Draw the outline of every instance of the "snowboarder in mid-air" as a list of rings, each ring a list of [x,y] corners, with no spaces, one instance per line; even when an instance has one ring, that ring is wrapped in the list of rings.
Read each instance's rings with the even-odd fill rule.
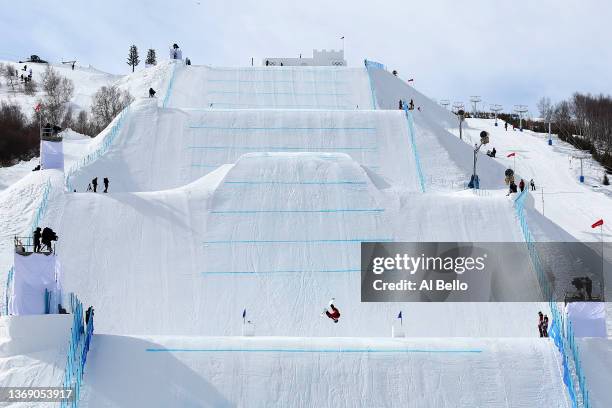
[[[338,323],[339,319],[341,315],[339,310],[335,307],[333,303],[335,300],[335,298],[332,298],[329,303],[329,308],[331,309],[331,313],[326,307],[321,315],[321,317],[325,315],[334,321],[334,323]]]

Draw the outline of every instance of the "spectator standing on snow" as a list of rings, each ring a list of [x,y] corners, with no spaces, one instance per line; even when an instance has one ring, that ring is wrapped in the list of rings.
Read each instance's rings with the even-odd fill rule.
[[[107,177],[104,177],[103,181],[104,185],[104,191],[102,192],[106,193],[108,192],[109,180]]]
[[[88,192],[93,191],[91,183],[89,183],[86,191]]]
[[[536,190],[535,183],[533,179],[533,177],[530,181],[530,183],[531,191],[535,191]]]
[[[33,251],[36,252],[40,252],[41,246],[41,228],[37,227],[33,234],[33,244],[34,246]]]
[[[93,192],[96,193],[97,191],[97,186],[98,182],[97,181],[97,177],[96,177],[92,180]]]
[[[542,312],[540,310],[538,313],[538,325],[539,335],[542,339],[543,335],[543,328],[544,316]]]
[[[413,99],[411,99],[409,105],[409,110],[414,110],[414,104]]]
[[[401,99],[399,101],[399,109],[402,110],[403,110],[403,103]]]
[[[506,121],[504,127],[505,125],[505,131],[509,130],[508,129],[508,124]]]
[[[525,183],[523,179],[521,179],[519,183],[519,188],[521,192],[523,192],[525,187]]]
[[[517,186],[514,181],[513,179],[510,183],[509,188],[509,193],[506,195],[508,196],[513,193],[517,193]]]
[[[544,315],[544,317],[542,325],[542,333],[543,337],[548,338],[548,330],[549,320],[547,315]]]
[[[152,87],[149,90],[149,97],[151,98],[155,96],[156,92]]]

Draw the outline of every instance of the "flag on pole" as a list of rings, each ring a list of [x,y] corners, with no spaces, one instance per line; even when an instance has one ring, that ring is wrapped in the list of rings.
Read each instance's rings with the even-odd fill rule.
[[[246,309],[244,309],[242,314],[242,318],[245,319],[246,315]]]
[[[514,152],[507,155],[508,158],[513,157],[517,156],[516,155],[516,153]]]
[[[603,225],[605,220],[601,219],[595,222],[595,223],[590,226],[593,228],[595,228]]]
[[[344,39],[346,37],[343,36],[339,39]]]
[[[35,112],[39,112],[41,108],[41,104],[39,102],[34,108]]]
[[[400,318],[400,324],[403,325],[403,322],[402,311],[400,311],[397,317],[399,320]]]

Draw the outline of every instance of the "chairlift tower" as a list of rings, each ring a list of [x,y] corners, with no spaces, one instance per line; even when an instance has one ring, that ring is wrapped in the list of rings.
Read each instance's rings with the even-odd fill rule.
[[[450,106],[450,101],[446,99],[443,99],[439,101],[439,104],[445,108],[446,109],[448,109],[449,104]]]
[[[523,115],[528,112],[528,109],[526,105],[515,105],[514,110],[519,116],[520,123],[519,124],[519,129],[522,133],[523,129],[522,123],[523,117]]]
[[[477,109],[477,104],[482,101],[482,98],[479,96],[470,96],[470,102],[472,103],[473,109],[473,116],[476,117]]]
[[[453,112],[457,112],[464,109],[464,103],[459,101],[456,101],[452,103]]]
[[[503,110],[503,106],[499,104],[493,104],[490,106],[490,110],[494,112],[495,116],[495,126],[498,126],[498,113],[502,111]]]

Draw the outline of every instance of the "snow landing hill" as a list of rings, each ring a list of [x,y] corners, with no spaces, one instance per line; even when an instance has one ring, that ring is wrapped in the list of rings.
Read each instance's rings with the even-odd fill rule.
[[[50,170],[31,173],[0,192],[0,272],[12,265],[11,236],[26,234],[45,187],[50,190],[43,223],[58,231],[64,288],[96,307],[96,333],[86,370],[82,401],[87,407],[268,406],[551,407],[570,407],[554,343],[535,338],[534,316],[549,306],[539,303],[360,303],[360,241],[522,242],[523,236],[502,178],[507,162],[480,155],[481,190],[476,194],[464,187],[472,171],[472,147],[455,136],[456,117],[385,70],[337,67],[267,67],[227,68],[181,65],[168,62],[119,79],[115,82],[138,98],[94,140],[72,137],[65,141],[66,173]],[[9,319],[3,317],[0,348],[0,385],[61,383],[62,341],[26,345]],[[601,371],[601,361],[611,361],[612,348],[607,341],[593,341],[583,348],[588,374],[593,407],[605,407],[612,403],[603,378],[612,379],[610,368]],[[581,238],[577,225],[565,230],[562,220],[543,217],[529,196],[527,214],[538,240],[562,241]],[[501,301],[519,297],[516,281],[531,282],[535,292],[539,283],[527,260],[519,260],[494,281],[507,291]],[[344,314],[336,325],[318,315],[332,296]],[[84,193],[91,178],[110,178],[110,194]],[[405,339],[389,338],[399,310],[403,310]],[[408,117],[396,107],[399,99],[413,99],[420,108]],[[241,337],[243,309],[254,325],[256,337]],[[598,197],[602,218],[610,213],[609,196]],[[530,134],[522,148],[530,150],[543,141]],[[491,124],[473,121],[469,135]],[[150,86],[157,90],[157,98],[142,98]],[[33,318],[29,331],[42,326]],[[589,189],[584,195],[604,194]]]

